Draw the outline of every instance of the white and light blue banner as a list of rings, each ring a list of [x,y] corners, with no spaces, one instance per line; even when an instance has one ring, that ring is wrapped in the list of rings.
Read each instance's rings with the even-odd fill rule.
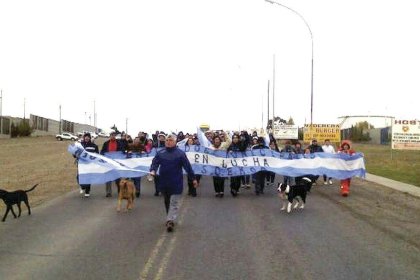
[[[333,178],[342,179],[354,177],[365,177],[366,170],[363,155],[359,153],[353,155],[320,153],[305,155],[300,155],[285,153],[280,153],[267,149],[238,152],[215,151],[201,146],[182,146],[196,174],[211,176],[229,177],[253,174],[259,171],[271,171],[277,174],[294,177],[306,175],[326,175]],[[102,184],[123,177],[139,177],[147,175],[153,158],[156,153],[155,148],[149,153],[127,155],[121,152],[108,153],[104,156],[98,154],[86,152],[80,144],[71,144],[67,150],[78,157],[79,184]]]

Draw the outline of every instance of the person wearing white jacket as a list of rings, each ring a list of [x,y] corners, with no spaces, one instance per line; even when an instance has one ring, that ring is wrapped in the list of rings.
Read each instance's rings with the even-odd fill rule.
[[[334,148],[334,146],[332,146],[330,140],[328,139],[327,138],[324,142],[324,146],[323,144],[322,148],[325,153],[328,153],[335,154],[336,152]],[[323,177],[324,181],[324,185],[330,184],[331,186],[332,184],[332,178],[330,177],[328,178],[328,182],[327,184],[327,177],[324,173]]]

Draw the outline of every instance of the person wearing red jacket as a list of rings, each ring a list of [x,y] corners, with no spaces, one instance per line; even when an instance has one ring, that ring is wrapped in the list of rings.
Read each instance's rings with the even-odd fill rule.
[[[349,193],[351,178],[348,178],[341,180],[341,185],[340,189],[341,193],[342,196],[346,197],[350,194]],[[351,155],[355,154],[355,152],[352,148],[351,150],[350,142],[346,141],[343,141],[340,148],[339,153],[345,153],[349,155]]]
[[[100,154],[105,155],[105,153],[112,152],[120,151],[124,152],[126,149],[126,141],[122,141],[121,139],[117,140],[116,137],[116,131],[115,133],[114,131],[110,133],[110,137],[109,140],[105,141],[103,144]],[[106,187],[106,197],[111,197],[112,195],[112,181],[105,183]],[[115,182],[117,186],[118,190],[118,194],[119,192],[119,183],[120,179],[116,179]]]

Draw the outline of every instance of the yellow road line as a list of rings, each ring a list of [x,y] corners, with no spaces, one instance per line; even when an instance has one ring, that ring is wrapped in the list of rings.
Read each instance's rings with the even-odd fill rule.
[[[166,271],[166,268],[172,253],[175,247],[176,237],[175,235],[171,240],[165,255],[159,265],[159,269],[158,272],[155,277],[154,280],[158,280],[162,279],[162,276],[165,269]]]
[[[167,236],[167,234],[163,233],[158,240],[153,250],[140,275],[140,280],[144,280],[148,279],[148,274],[151,269],[156,258]]]
[[[140,275],[140,280],[147,280],[150,272],[157,257],[160,252],[161,248],[169,234],[167,234],[165,228],[165,232],[161,234],[161,235],[152,251],[152,252],[142,271]],[[154,279],[161,279],[163,272],[166,267],[169,260],[171,254],[175,246],[174,246],[176,239],[174,235],[170,242],[167,250],[162,261],[158,264],[159,270]],[[181,209],[179,216],[179,220],[178,225],[181,225],[185,211],[185,209]],[[183,204],[184,198],[183,196],[179,204],[180,209]]]

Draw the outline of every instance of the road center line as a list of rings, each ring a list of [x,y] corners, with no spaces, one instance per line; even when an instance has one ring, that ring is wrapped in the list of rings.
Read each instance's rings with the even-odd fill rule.
[[[140,280],[146,280],[148,276],[149,271],[150,271],[157,256],[167,236],[167,234],[166,233],[162,233],[155,246],[140,275]]]
[[[167,234],[166,229],[161,235],[158,240],[155,246],[140,275],[140,280],[144,280],[148,279],[149,272],[150,272],[157,257],[160,252],[161,248],[165,241],[168,236],[173,234]],[[171,240],[166,253],[165,254],[163,259],[158,266],[160,268],[157,274],[154,279],[161,279],[164,268],[166,268],[167,263],[173,250],[176,237],[173,237]],[[181,226],[185,211],[183,208],[179,216],[179,220],[178,224]],[[179,205],[180,209],[183,204],[184,198],[183,196]]]

